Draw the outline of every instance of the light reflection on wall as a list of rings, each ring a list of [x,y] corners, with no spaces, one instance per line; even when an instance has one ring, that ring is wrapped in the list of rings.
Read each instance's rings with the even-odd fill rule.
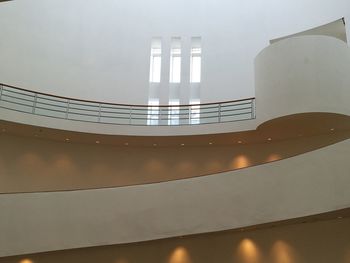
[[[33,263],[35,262],[29,259],[23,259],[18,263]]]
[[[347,250],[346,249],[345,257],[345,261],[343,262],[348,263],[350,263],[350,244]]]
[[[118,259],[112,263],[127,263],[129,262],[125,259],[123,258],[119,258],[121,259]]]
[[[240,243],[237,250],[237,261],[235,262],[242,263],[260,263],[261,261],[261,254],[259,249],[255,243],[250,239],[243,239]]]
[[[171,255],[168,263],[191,263],[191,259],[187,250],[187,249],[181,246],[175,249]]]
[[[297,256],[295,251],[289,244],[284,241],[278,240],[280,241],[277,241],[273,244],[271,252],[272,259],[272,263],[294,263],[298,262],[297,260]]]
[[[271,162],[276,161],[282,159],[282,157],[278,154],[270,154],[267,159],[267,162]]]
[[[166,167],[164,165],[160,160],[156,159],[149,159],[145,164],[144,168],[148,173],[153,174],[151,173],[159,174],[164,173],[166,171]]]
[[[250,161],[247,156],[243,155],[238,155],[240,156],[235,157],[233,161],[232,161],[230,166],[231,166],[232,169],[237,169],[244,168],[250,166]]]

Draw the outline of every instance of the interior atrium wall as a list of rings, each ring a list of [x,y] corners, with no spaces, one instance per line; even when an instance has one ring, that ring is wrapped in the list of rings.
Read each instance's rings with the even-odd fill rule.
[[[254,96],[254,57],[269,44],[269,40],[325,24],[343,17],[347,19],[350,12],[350,3],[345,0],[302,0],[286,1],[270,0],[266,1],[222,0],[175,0],[164,1],[158,0],[144,1],[140,0],[118,1],[107,0],[95,1],[78,0],[74,1],[64,0],[30,0],[22,1],[17,0],[0,3],[0,82],[21,87],[44,92],[86,99],[135,104],[147,104],[149,96],[149,70],[151,41],[153,37],[160,37],[162,41],[162,72],[159,95],[161,104],[168,104],[169,92],[169,62],[171,37],[180,37],[183,49],[182,70],[182,81],[179,93],[181,105],[188,103],[190,94],[189,81],[190,55],[191,37],[201,37],[202,53],[202,76],[200,86],[200,102],[224,101]]]

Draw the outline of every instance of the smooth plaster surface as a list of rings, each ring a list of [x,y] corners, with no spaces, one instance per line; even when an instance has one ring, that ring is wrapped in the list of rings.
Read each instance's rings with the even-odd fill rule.
[[[9,194],[0,195],[0,210],[2,215],[0,219],[0,256],[5,256],[74,248],[134,242],[169,237],[231,229],[315,214],[350,207],[350,193],[348,189],[350,182],[349,172],[350,140],[298,156],[277,162],[213,176],[156,184],[109,189],[51,193]]]

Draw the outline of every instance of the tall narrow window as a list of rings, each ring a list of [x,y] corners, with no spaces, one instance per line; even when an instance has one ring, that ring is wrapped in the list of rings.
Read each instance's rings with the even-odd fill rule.
[[[190,124],[200,124],[200,100],[198,99],[199,100],[195,99],[197,100],[191,100],[190,103],[192,106],[190,108],[189,119],[190,117]]]
[[[158,125],[159,119],[159,100],[157,99],[150,99],[149,101],[148,112],[147,121],[147,125]]]
[[[190,82],[193,83],[200,83],[201,81],[201,61],[202,51],[200,42],[200,38],[192,38],[191,56],[190,71]]]
[[[168,119],[168,125],[179,125],[179,100],[170,100],[169,102]]]
[[[169,77],[170,83],[180,83],[181,81],[181,39],[179,38],[172,38],[171,44],[170,61],[170,79]]]
[[[161,43],[160,39],[153,39],[152,43],[150,59],[150,74],[149,81],[152,83],[159,83],[161,79],[161,62],[162,54]]]

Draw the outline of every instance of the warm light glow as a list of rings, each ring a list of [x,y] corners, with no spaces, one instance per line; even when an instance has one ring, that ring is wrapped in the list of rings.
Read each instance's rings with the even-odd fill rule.
[[[237,253],[237,262],[242,263],[256,263],[261,262],[261,257],[260,252],[256,244],[250,239],[245,239],[240,242]]]
[[[24,259],[19,262],[20,263],[33,263],[35,262],[29,259]]]
[[[223,166],[221,161],[213,159],[206,163],[206,170],[207,170],[213,173],[217,172],[223,169]]]
[[[267,159],[267,162],[271,162],[276,161],[282,159],[282,157],[280,155],[276,154],[270,154]]]
[[[248,158],[246,158],[248,157],[244,155],[240,155],[235,158],[234,159],[231,164],[231,168],[234,169],[238,169],[248,167],[250,164],[250,162]]]
[[[184,161],[179,162],[175,168],[177,173],[180,174],[181,174],[182,177],[186,177],[190,175],[194,175],[192,174],[195,173],[196,168],[193,162],[186,160],[182,160]]]
[[[164,163],[159,160],[155,158],[153,159],[149,159],[145,164],[144,168],[148,173],[153,174],[163,174],[166,169],[164,165]]]
[[[190,263],[191,261],[189,254],[186,248],[182,247],[177,247],[173,252],[171,255],[168,263]]]
[[[297,258],[296,253],[292,247],[284,241],[278,240],[280,241],[275,242],[272,248],[271,255],[272,253],[272,262],[275,263],[293,263],[298,262]]]
[[[117,260],[113,263],[127,263],[129,262],[125,259],[122,258]]]
[[[345,254],[345,259],[344,263],[350,263],[350,248],[349,246]]]

